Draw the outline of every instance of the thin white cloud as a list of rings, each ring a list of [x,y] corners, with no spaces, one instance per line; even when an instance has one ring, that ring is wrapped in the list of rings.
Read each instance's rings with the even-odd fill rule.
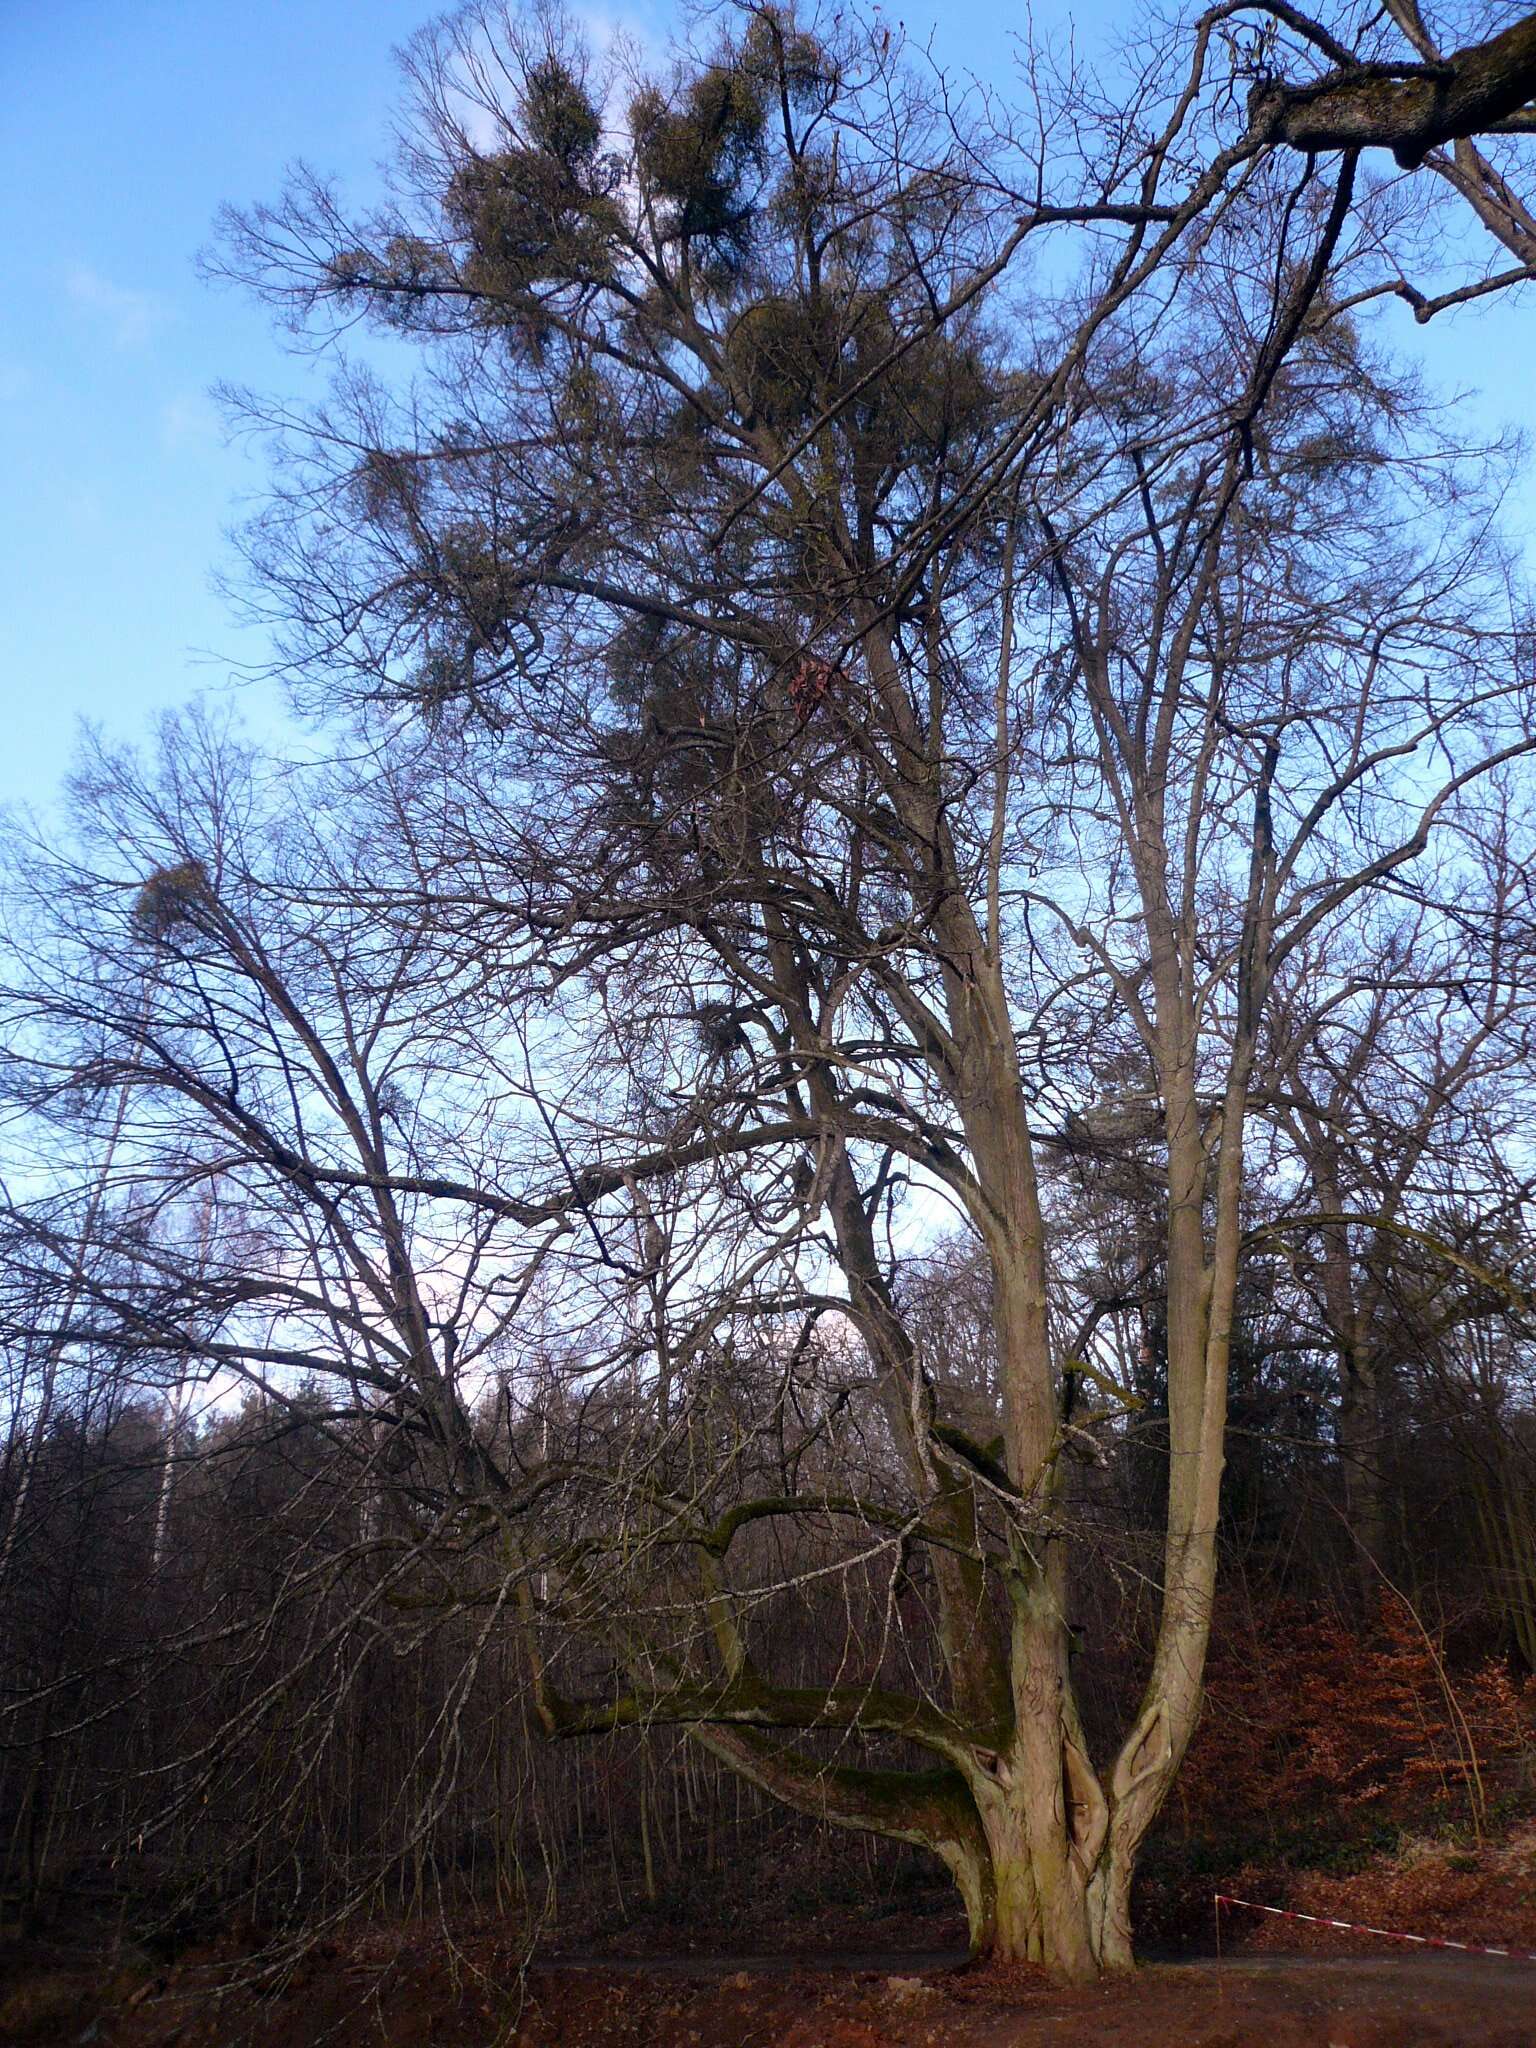
[[[104,524],[106,517],[106,502],[100,490],[90,485],[80,485],[65,491],[62,500],[63,522],[69,528],[99,528]]]
[[[219,444],[221,436],[220,416],[212,401],[201,391],[177,393],[163,404],[160,414],[160,434],[163,447],[169,452],[176,453],[212,448]]]
[[[663,68],[665,44],[657,38],[650,8],[611,7],[595,0],[567,10],[568,17],[593,59],[595,75],[592,83],[604,86],[601,115],[611,140],[622,141],[623,119],[635,72]],[[447,107],[472,149],[491,155],[504,146],[507,134],[496,108],[506,85],[486,37],[476,31],[460,49],[465,62],[466,82],[448,87]]]
[[[482,156],[494,155],[504,146],[505,138],[502,126],[493,113],[476,99],[455,92],[451,99],[452,111],[472,149]]]
[[[143,346],[167,317],[168,308],[154,293],[116,285],[88,266],[76,264],[67,271],[65,282],[69,299],[103,327],[116,348],[129,349]]]
[[[570,15],[598,58],[610,57],[619,46],[626,46],[651,60],[660,55],[662,47],[656,40],[653,24],[647,13],[622,8],[615,10],[599,6],[577,6]]]
[[[667,49],[665,40],[659,37],[650,14],[622,8],[614,11],[600,5],[578,6],[572,16],[598,63],[609,72],[609,87],[603,111],[604,125],[617,136],[623,131],[625,111],[635,72],[665,72]]]

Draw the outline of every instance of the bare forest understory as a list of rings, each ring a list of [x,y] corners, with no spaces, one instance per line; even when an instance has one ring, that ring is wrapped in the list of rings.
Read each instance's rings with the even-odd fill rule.
[[[1034,1967],[967,1960],[965,1913],[937,1861],[822,1829],[728,1789],[686,1826],[672,1757],[611,1759],[590,1778],[607,1803],[585,1842],[560,1844],[537,1898],[498,1910],[458,1872],[426,1910],[353,1914],[324,1933],[216,1915],[127,1938],[124,1915],[147,1924],[132,1872],[110,1902],[113,1873],[65,1870],[60,1891],[0,1942],[0,2039],[9,2048],[324,2048],[492,2048],[1030,2048],[1030,2044],[1123,2044],[1123,2048],[1439,2048],[1536,2043],[1536,1962],[1418,1951],[1228,1907],[1217,1920],[1215,1892],[1328,1918],[1536,1954],[1536,1693],[1489,1664],[1452,1676],[1405,1622],[1384,1615],[1366,1635],[1284,1611],[1290,1662],[1219,1659],[1180,1805],[1150,1844],[1134,1903],[1147,1959],[1134,1976],[1072,1991]],[[1347,1729],[1321,1743],[1334,1686],[1349,1681],[1357,1712]],[[648,1815],[639,1814],[634,1786],[650,1786]]]
[[[518,1942],[483,1924],[377,1929],[328,1940],[296,1966],[250,1982],[240,1944],[228,1941],[192,1951],[172,1964],[137,1956],[108,1963],[39,1943],[0,1955],[0,2037],[17,2048],[61,2048],[79,2041],[112,2048],[438,2048],[868,2048],[1324,2048],[1528,2048],[1536,2039],[1536,1965],[1451,1955],[1385,1955],[1331,1935],[1323,1952],[1280,1946],[1293,1935],[1224,1941],[1223,1951],[1159,1960],[1088,1989],[1063,1988],[1035,1966],[966,1963],[962,1952],[904,1945],[939,1932],[962,1933],[952,1915],[858,1923],[837,1912],[756,1929],[783,1946],[733,1953],[723,1932],[696,1925],[686,1953],[645,1957],[581,1953],[528,1964]],[[1463,1854],[1457,1874],[1475,1885],[1400,1884],[1389,1866],[1346,1880],[1287,1883],[1268,1873],[1267,1894],[1346,1914],[1410,1899],[1424,1924],[1463,1934],[1515,1926],[1536,1937],[1536,1858],[1527,1839],[1518,1876]],[[866,1946],[872,1933],[894,1943],[883,1951]]]

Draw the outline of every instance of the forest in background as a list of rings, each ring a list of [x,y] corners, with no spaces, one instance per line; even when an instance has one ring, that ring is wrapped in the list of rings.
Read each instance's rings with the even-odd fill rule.
[[[322,409],[228,395],[273,462],[235,586],[322,743],[305,760],[267,758],[205,710],[82,752],[63,829],[8,828],[1,979],[7,1148],[0,1228],[0,1897],[22,1925],[87,1911],[174,1945],[236,1925],[291,1947],[353,1918],[488,1908],[535,1940],[572,1923],[755,1924],[765,1912],[959,1910],[971,1950],[1082,1982],[1131,1965],[1133,1926],[1189,1939],[1212,1871],[1336,1867],[1425,1830],[1482,1843],[1536,1801],[1536,1247],[1531,1240],[1536,630],[1512,521],[1523,451],[1477,444],[1388,345],[1384,306],[1428,319],[1530,280],[1536,225],[1518,194],[1536,70],[1536,16],[1435,37],[1408,0],[1385,11],[1223,7],[1165,25],[1105,80],[1040,47],[1008,96],[945,78],[881,22],[752,4],[697,23],[669,66],[591,42],[557,11],[471,7],[412,44],[391,198],[361,220],[317,174],[225,223],[210,269],[256,292],[337,368]]]
[[[283,1935],[360,1912],[385,1918],[490,1908],[545,1943],[731,1941],[816,1937],[819,1921],[856,1946],[927,1922],[953,1940],[955,1914],[946,1874],[927,1856],[798,1818],[673,1730],[637,1728],[561,1747],[532,1723],[519,1647],[425,1597],[385,1599],[365,1544],[356,1467],[313,1387],[274,1411],[259,1403],[168,1432],[166,1413],[110,1386],[58,1418],[31,1454],[29,1500],[17,1521],[20,1446],[12,1443],[7,1673],[33,1695],[5,1762],[7,1914],[35,1931],[75,1915],[108,1926],[124,1913],[170,1952],[232,1923]],[[1418,1837],[1466,1849],[1499,1838],[1536,1811],[1536,1688],[1528,1652],[1533,1590],[1528,1523],[1536,1493],[1536,1434],[1517,1389],[1394,1372],[1392,1436],[1382,1449],[1392,1568],[1362,1594],[1327,1403],[1306,1404],[1258,1363],[1234,1397],[1246,1433],[1223,1546],[1224,1586],[1201,1727],[1152,1854],[1145,1912],[1163,1943],[1210,1942],[1210,1893],[1240,1870],[1347,1872]],[[1134,1472],[1155,1488],[1160,1453],[1151,1374],[1146,1439],[1090,1503],[1108,1597],[1084,1596],[1077,1676],[1091,1723],[1110,1725],[1132,1694],[1150,1627],[1140,1576],[1157,1534]],[[835,1634],[867,1668],[878,1665],[891,1622],[883,1573],[800,1587],[830,1553],[809,1543],[771,1559],[779,1583],[761,1619],[774,1665],[815,1681],[818,1647]]]

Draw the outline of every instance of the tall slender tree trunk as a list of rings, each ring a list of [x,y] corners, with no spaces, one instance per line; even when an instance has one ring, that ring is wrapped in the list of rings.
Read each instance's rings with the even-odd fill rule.
[[[1380,1383],[1375,1360],[1368,1346],[1349,1345],[1340,1353],[1341,1384],[1337,1426],[1339,1456],[1343,1465],[1345,1510],[1353,1548],[1353,1573],[1358,1604],[1363,1614],[1372,1610],[1379,1596],[1388,1543],[1386,1500],[1382,1465],[1383,1423]]]

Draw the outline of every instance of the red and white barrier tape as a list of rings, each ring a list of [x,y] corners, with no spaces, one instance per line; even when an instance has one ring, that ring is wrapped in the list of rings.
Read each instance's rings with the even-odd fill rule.
[[[1264,1905],[1219,1893],[1214,1895],[1218,1930],[1220,1926],[1220,1910],[1223,1905],[1240,1907],[1277,1917],[1305,1922],[1339,1931],[1349,1932],[1434,1948],[1460,1951],[1536,1963],[1536,1953],[1446,1938],[1400,1932]]]

